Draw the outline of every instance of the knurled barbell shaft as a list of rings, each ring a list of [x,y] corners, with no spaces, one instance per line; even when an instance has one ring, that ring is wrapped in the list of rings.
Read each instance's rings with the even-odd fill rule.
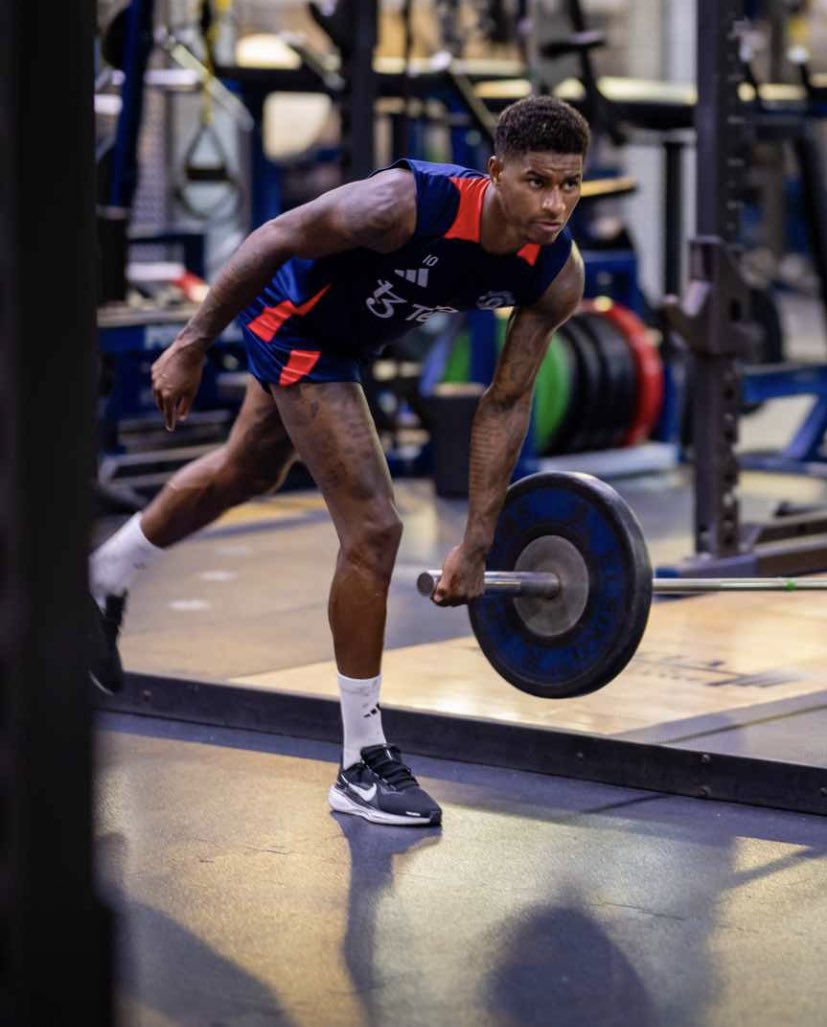
[[[653,578],[653,592],[661,594],[691,594],[709,592],[776,591],[787,592],[818,590],[827,591],[827,577],[815,578],[785,578],[781,577],[753,578],[657,578]],[[552,573],[522,572],[492,572],[485,572],[485,592],[510,595],[517,597],[531,597],[553,598],[559,593],[560,585],[558,577]],[[432,596],[441,575],[441,570],[430,570],[420,574],[417,580],[417,588],[421,595]]]
[[[827,590],[827,578],[788,578],[778,577],[756,578],[657,578],[653,578],[653,592],[664,594],[686,594],[707,592],[776,591],[788,592],[808,590]]]

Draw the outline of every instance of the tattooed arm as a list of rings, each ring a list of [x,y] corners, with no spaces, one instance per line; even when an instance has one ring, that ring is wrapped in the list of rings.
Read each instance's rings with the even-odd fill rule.
[[[270,221],[250,234],[218,274],[205,300],[172,344],[152,366],[153,393],[168,430],[173,430],[177,419],[186,416],[197,391],[207,350],[223,329],[259,294],[281,265],[292,257],[317,258],[361,247],[389,253],[405,244],[414,232],[416,220],[416,189],[413,174],[401,169],[391,169],[367,179],[341,186]]]
[[[552,333],[574,313],[582,296],[584,276],[582,258],[574,246],[567,263],[534,307],[514,309],[505,342],[492,383],[480,400],[472,427],[469,485],[469,509],[464,539],[447,557],[434,600],[441,605],[459,605],[482,593],[485,558],[492,543],[496,524],[510,479],[529,426],[533,386]]]

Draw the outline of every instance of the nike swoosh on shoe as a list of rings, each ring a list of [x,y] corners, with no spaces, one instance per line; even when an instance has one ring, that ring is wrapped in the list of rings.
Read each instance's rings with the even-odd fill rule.
[[[375,783],[367,788],[363,788],[350,782],[346,782],[349,789],[352,791],[365,801],[368,802],[372,801],[377,791],[377,786]]]

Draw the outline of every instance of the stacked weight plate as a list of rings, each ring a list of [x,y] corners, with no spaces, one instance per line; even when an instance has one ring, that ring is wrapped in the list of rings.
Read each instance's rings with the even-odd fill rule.
[[[649,438],[659,416],[663,398],[663,367],[644,323],[631,311],[605,298],[584,302],[581,310],[555,334],[538,378],[535,400],[535,442],[539,453],[548,455],[610,449],[634,445]]]
[[[610,449],[636,445],[650,438],[659,417],[663,400],[664,376],[661,359],[644,322],[629,309],[604,297],[584,301],[579,312],[554,334],[536,381],[534,405],[534,447],[539,456]],[[465,336],[454,344],[442,380],[446,382],[467,381],[470,367],[469,339]],[[497,318],[498,345],[501,349],[507,328],[506,317]]]

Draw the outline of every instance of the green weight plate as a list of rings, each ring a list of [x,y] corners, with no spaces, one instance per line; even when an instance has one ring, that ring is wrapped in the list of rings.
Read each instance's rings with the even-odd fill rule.
[[[568,402],[555,432],[544,452],[550,455],[568,452],[568,446],[578,426],[582,410],[585,379],[575,351],[575,346],[565,324],[556,334],[556,343],[564,353],[569,370],[569,391]]]
[[[442,381],[448,383],[464,383],[469,381],[470,373],[470,343],[468,331],[461,331],[454,341],[450,354],[445,365]]]
[[[559,335],[554,335],[538,374],[534,398],[534,434],[535,448],[538,453],[544,452],[548,447],[567,409],[571,396],[572,378],[570,364],[570,351],[561,344]]]

